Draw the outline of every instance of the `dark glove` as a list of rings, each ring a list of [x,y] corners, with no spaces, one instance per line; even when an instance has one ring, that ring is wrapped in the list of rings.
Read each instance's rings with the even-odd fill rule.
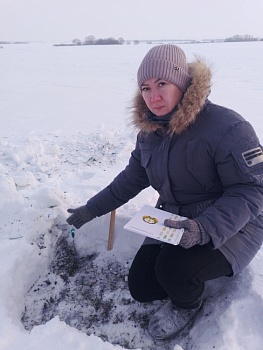
[[[68,209],[67,211],[73,214],[66,220],[68,223],[68,224],[72,225],[76,228],[79,229],[81,226],[90,221],[95,217],[91,214],[86,205],[84,205],[74,209]]]
[[[200,223],[198,221],[194,220],[186,219],[188,220],[177,221],[169,219],[164,220],[164,225],[168,227],[179,229],[180,228],[184,228],[184,232],[181,239],[179,243],[179,245],[186,249],[190,248],[195,245],[203,245],[209,242],[211,238]]]

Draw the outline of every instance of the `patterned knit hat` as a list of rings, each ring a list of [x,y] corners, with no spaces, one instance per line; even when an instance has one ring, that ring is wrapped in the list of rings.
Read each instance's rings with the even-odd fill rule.
[[[153,47],[146,55],[142,61],[139,67],[137,74],[137,80],[140,89],[141,86],[146,80],[154,78],[160,78],[165,80],[175,85],[183,92],[185,92],[190,84],[191,80],[191,77],[188,73],[188,67],[185,54],[183,50],[177,46],[171,44],[162,45]]]

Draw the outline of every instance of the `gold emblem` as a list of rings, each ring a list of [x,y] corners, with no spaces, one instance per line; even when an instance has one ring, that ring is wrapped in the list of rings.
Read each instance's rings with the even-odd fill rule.
[[[143,216],[142,218],[144,222],[148,223],[149,224],[154,224],[158,223],[158,220],[157,219],[150,216]]]

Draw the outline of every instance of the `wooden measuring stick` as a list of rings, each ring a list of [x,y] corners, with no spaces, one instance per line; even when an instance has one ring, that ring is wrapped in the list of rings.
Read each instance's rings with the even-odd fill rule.
[[[114,234],[115,220],[116,214],[116,210],[112,210],[114,211],[111,211],[110,220],[109,228],[108,245],[108,250],[112,250],[113,246]]]

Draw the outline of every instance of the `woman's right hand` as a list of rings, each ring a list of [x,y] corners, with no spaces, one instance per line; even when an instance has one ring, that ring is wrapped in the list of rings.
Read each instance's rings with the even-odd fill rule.
[[[92,220],[94,217],[90,212],[87,207],[88,206],[84,205],[74,209],[68,209],[67,212],[72,214],[66,221],[71,225],[78,229],[86,223]]]

